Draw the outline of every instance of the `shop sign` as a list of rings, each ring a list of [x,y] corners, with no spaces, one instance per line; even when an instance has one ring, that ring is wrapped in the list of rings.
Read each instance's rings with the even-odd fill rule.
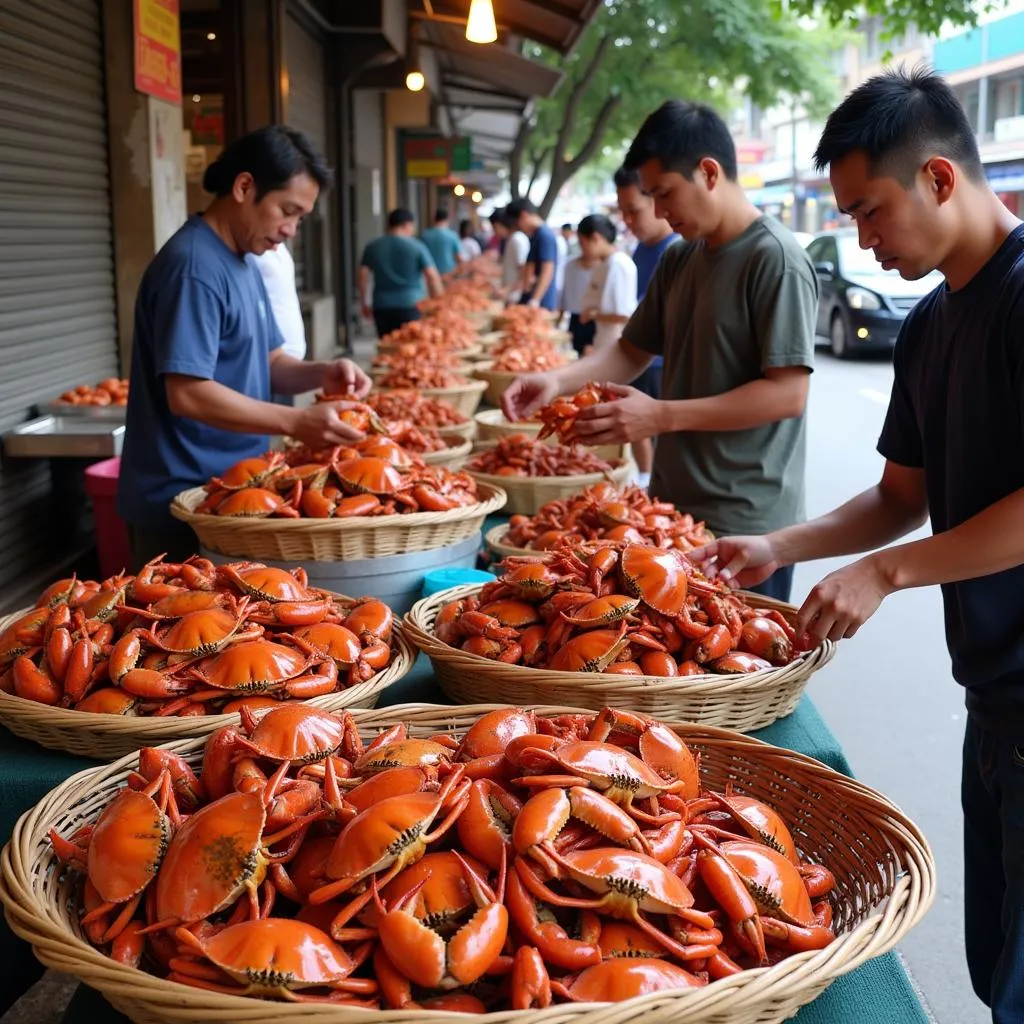
[[[450,139],[450,150],[451,154],[450,167],[450,172],[466,172],[473,169],[472,146],[472,140],[468,136]]]
[[[134,80],[136,90],[174,104],[181,104],[181,78],[179,0],[134,0]]]
[[[403,154],[406,178],[445,178],[449,174],[451,154],[449,141],[442,136],[406,136],[403,141]]]

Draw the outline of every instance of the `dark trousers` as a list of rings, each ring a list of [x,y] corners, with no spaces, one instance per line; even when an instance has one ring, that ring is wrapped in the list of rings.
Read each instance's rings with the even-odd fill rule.
[[[789,602],[794,574],[794,566],[788,566],[777,570],[762,583],[755,586],[743,588],[755,593],[784,602]]]
[[[963,751],[961,799],[964,815],[965,925],[966,953],[973,988],[981,1000],[991,1007],[993,1024],[1020,1024],[1024,1019],[1024,743],[992,733],[968,715]]]
[[[156,529],[139,527],[129,524],[129,529],[134,572],[138,572],[144,564],[161,554],[166,553],[166,562],[181,562],[199,551],[199,542],[195,533],[185,524]]]
[[[381,309],[374,307],[373,312],[374,320],[378,337],[383,337],[407,323],[421,318],[421,312],[416,307],[402,308],[393,308]]]
[[[585,324],[581,323],[579,313],[571,313],[568,328],[572,338],[572,344],[575,351],[582,357],[585,348],[593,343],[596,330],[596,324],[593,320]]]

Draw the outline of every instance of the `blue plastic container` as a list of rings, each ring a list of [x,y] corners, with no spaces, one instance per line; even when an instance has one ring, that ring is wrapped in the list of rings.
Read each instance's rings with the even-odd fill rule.
[[[477,583],[482,584],[495,581],[496,577],[488,572],[471,568],[452,567],[435,570],[426,573],[423,580],[422,595],[428,597],[440,591],[464,584]]]

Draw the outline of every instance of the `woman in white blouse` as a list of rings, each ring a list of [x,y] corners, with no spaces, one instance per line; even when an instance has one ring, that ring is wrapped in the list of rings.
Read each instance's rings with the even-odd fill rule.
[[[596,326],[593,344],[594,348],[602,348],[616,341],[637,305],[637,273],[635,265],[629,257],[615,248],[616,229],[610,218],[596,213],[584,218],[577,229],[583,257],[593,265],[582,303],[581,323],[594,322]]]

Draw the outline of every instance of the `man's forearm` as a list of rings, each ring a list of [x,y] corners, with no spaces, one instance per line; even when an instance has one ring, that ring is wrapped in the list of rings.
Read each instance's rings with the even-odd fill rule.
[[[874,556],[884,575],[894,590],[942,584],[975,578],[999,572],[1024,564],[1024,532],[1020,527],[1024,514],[1024,488],[1007,496],[954,528],[924,539],[880,551]]]
[[[271,361],[271,381],[273,391],[278,394],[299,394],[319,388],[329,364],[295,359],[280,351]]]
[[[720,394],[708,397],[664,402],[664,432],[693,431],[732,431],[748,429],[799,415],[803,410],[806,400],[806,380],[801,383],[798,379],[776,380],[761,378]]]
[[[866,490],[832,512],[805,523],[783,528],[770,535],[773,550],[783,566],[792,564],[871,551],[891,543],[922,525],[927,520],[927,511],[905,505],[879,485]]]
[[[220,429],[242,433],[273,435],[291,433],[293,423],[298,413],[296,409],[251,398],[212,380],[178,378],[166,383],[170,409],[174,415],[194,419]]]
[[[554,277],[554,264],[546,261],[541,267],[531,299],[538,302],[542,301]]]
[[[560,394],[571,394],[591,381],[623,383],[631,383],[653,362],[653,356],[637,347],[619,340],[615,343],[596,350],[581,359],[573,361],[553,372],[559,384]]]
[[[364,267],[360,267],[359,273],[358,284],[360,304],[363,308],[368,306],[369,279],[370,275],[368,268]]]

